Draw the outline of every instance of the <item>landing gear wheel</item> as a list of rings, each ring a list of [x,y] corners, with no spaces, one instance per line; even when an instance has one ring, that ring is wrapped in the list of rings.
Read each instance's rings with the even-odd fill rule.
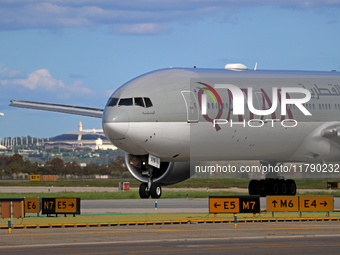
[[[285,180],[281,180],[283,181],[280,181],[280,186],[281,192],[280,190],[280,195],[287,195],[288,191],[287,184]]]
[[[251,180],[249,183],[248,187],[249,195],[258,195],[258,191],[257,191],[259,183],[259,181],[257,180]]]
[[[268,195],[289,195],[293,196],[296,195],[296,185],[295,181],[291,179],[287,180],[280,179],[276,179],[266,178],[268,179],[255,180],[251,180],[248,186],[249,195],[259,195],[262,197],[264,197]]]
[[[258,191],[259,189],[259,195],[262,197],[266,197],[267,193],[267,186],[268,186],[265,180],[259,180]]]
[[[279,187],[279,183],[275,178],[273,181],[272,179],[269,183],[270,189],[269,195],[279,195],[280,189],[279,190],[280,185]]]
[[[148,187],[148,184],[146,183],[141,183],[140,187],[139,188],[139,192],[140,198],[145,199],[149,198],[150,194]]]
[[[287,190],[287,195],[296,195],[296,184],[294,180],[290,179],[288,180],[286,180]]]
[[[156,183],[154,183],[151,185],[150,192],[151,197],[155,199],[156,198],[160,198],[161,196],[162,190],[160,185]]]

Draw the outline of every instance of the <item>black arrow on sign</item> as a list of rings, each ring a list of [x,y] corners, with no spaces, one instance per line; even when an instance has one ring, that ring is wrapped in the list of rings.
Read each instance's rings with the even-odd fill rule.
[[[73,208],[74,207],[74,203],[72,202],[73,203],[68,205],[71,206]]]
[[[324,205],[324,208],[327,204],[327,202],[325,200],[324,203],[319,203],[322,205]]]
[[[277,203],[278,203],[275,199],[272,203],[274,204],[274,208],[275,208]]]
[[[215,202],[214,207],[217,208],[217,207],[222,205],[218,204],[216,203],[218,202]]]

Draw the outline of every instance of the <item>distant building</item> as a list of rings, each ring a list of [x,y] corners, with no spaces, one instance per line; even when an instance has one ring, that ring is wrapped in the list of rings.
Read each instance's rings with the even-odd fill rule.
[[[5,146],[1,145],[1,138],[0,141],[0,150],[4,150],[7,149]],[[4,116],[4,114],[0,112],[0,116]]]
[[[31,154],[39,154],[39,150],[30,150],[20,149],[19,151],[18,149],[18,154],[25,155],[23,154],[28,154],[26,155]]]
[[[99,150],[105,150],[109,149],[116,150],[118,147],[113,146],[105,136],[102,129],[83,129],[81,121],[79,122],[77,131],[73,131],[65,134],[62,134],[52,138],[47,142],[45,142],[45,149],[54,148],[52,147],[58,146],[61,148],[67,149],[74,150],[78,148],[91,148],[92,151]]]

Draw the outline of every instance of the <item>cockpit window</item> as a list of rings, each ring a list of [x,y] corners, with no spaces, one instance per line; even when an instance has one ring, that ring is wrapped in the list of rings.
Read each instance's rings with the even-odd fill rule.
[[[150,99],[151,98],[136,97],[134,98],[120,98],[122,99],[116,98],[110,98],[106,106],[111,107],[117,106],[118,103],[118,106],[138,106],[148,108],[148,107],[152,107],[153,105]]]
[[[151,101],[150,98],[145,97],[144,99],[146,107],[149,108],[147,107],[152,107],[153,106]]]
[[[107,104],[107,106],[112,106],[110,107],[116,106],[119,99],[117,98],[110,98]]]
[[[135,97],[137,98],[134,98],[134,105],[135,105],[139,106],[144,107],[144,103],[143,98],[139,97]]]
[[[121,98],[118,105],[121,106],[132,106],[133,104],[133,99],[131,98]]]

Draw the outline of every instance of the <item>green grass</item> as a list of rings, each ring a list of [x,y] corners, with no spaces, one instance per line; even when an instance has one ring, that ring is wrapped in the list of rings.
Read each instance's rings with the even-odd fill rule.
[[[26,181],[28,180],[18,181],[6,180],[0,181],[0,186],[25,186],[25,187],[29,186],[36,187],[41,186],[45,186],[64,187],[118,187],[119,183],[120,182],[124,181],[130,182],[131,186],[139,186],[140,182],[134,179],[122,180],[117,179],[113,179],[111,180],[69,180],[47,181]]]
[[[141,183],[134,179],[126,179],[122,180],[116,179],[110,180],[60,180],[52,182],[18,181],[0,181],[0,186],[51,186],[52,184],[56,187],[118,187],[120,181],[126,181],[131,183],[131,187],[139,187],[140,184]],[[208,178],[204,179],[200,178],[191,178],[187,180],[174,185],[168,187],[181,188],[179,187],[188,188],[229,188],[234,187],[243,188],[247,188],[250,180],[248,179],[228,179],[224,178],[222,179]],[[314,179],[296,179],[297,189],[327,189],[327,181],[340,182],[340,180]]]
[[[139,192],[135,190],[129,190],[131,191],[117,192],[63,192],[41,193],[26,193],[22,194],[14,193],[0,193],[0,198],[16,198],[20,197],[31,198],[47,198],[51,197],[56,198],[61,197],[65,198],[72,197],[78,197],[84,200],[88,200],[121,199],[139,199]],[[239,195],[243,193],[227,192],[229,193],[223,192],[217,192],[195,191],[167,191],[162,191],[162,198],[206,198],[213,195],[215,196],[230,195]]]
[[[50,198],[48,197],[56,198],[61,197],[66,198],[73,197],[71,198],[78,197],[84,200],[93,200],[116,199],[139,199],[139,195],[137,190],[129,190],[131,191],[117,192],[68,192],[36,193],[26,193],[22,194],[16,193],[0,193],[0,198],[23,198],[21,197],[30,198]],[[194,191],[187,190],[171,191],[167,190],[162,192],[162,198],[208,198],[209,196],[244,195],[249,195],[246,193],[233,192],[217,191]],[[332,193],[324,192],[320,192],[320,195],[330,195],[336,197],[340,197],[340,190]],[[317,192],[302,193],[304,194],[299,193],[296,195],[319,195],[319,193]]]

